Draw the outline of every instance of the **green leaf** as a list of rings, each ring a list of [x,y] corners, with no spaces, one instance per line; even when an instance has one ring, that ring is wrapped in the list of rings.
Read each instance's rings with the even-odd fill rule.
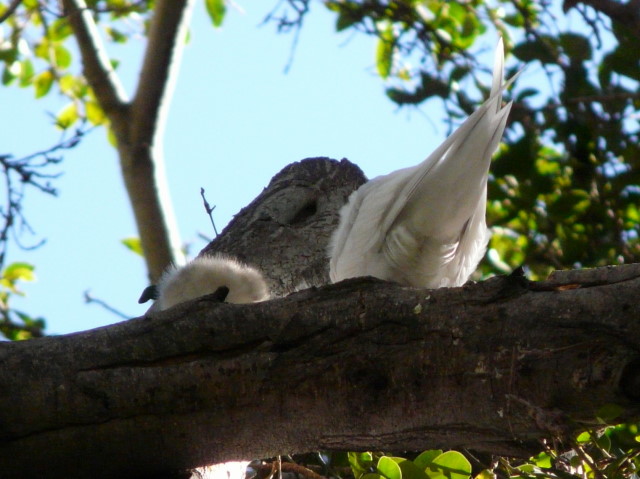
[[[121,243],[128,248],[128,249],[141,256],[144,256],[143,250],[142,248],[140,239],[136,237],[126,238],[121,240]]]
[[[216,28],[221,26],[223,22],[226,10],[225,0],[205,0],[206,9],[213,24]]]
[[[54,52],[56,64],[59,68],[66,69],[71,65],[72,59],[71,53],[63,46],[60,44],[54,45]]]
[[[394,45],[393,26],[388,22],[386,26],[382,30],[377,44],[376,53],[376,65],[379,76],[384,79],[388,78],[391,72],[393,60]]]
[[[63,130],[65,130],[72,126],[78,119],[79,117],[76,104],[75,103],[71,103],[64,107],[56,117],[56,125]]]
[[[386,456],[382,456],[379,460],[377,465],[377,469],[379,473],[388,479],[402,479],[402,473],[398,463],[391,458]]]
[[[484,469],[479,473],[475,476],[475,479],[496,479],[496,475],[493,471],[488,469]]]
[[[539,454],[531,458],[531,461],[538,467],[543,469],[547,469],[552,467],[551,456],[546,452],[540,452]]]
[[[512,52],[519,60],[528,63],[537,60],[544,64],[553,64],[557,62],[557,54],[556,39],[546,36],[540,36],[533,40],[523,42],[515,46]]]
[[[9,85],[16,77],[16,76],[12,70],[12,65],[14,64],[5,64],[2,75],[2,84],[5,85]]]
[[[96,125],[100,125],[104,123],[107,119],[102,109],[99,104],[95,101],[87,101],[85,104],[86,114],[87,118],[91,124]]]
[[[517,93],[516,99],[519,103],[520,102],[529,97],[538,95],[540,92],[538,89],[534,88],[526,88]]]
[[[559,36],[560,45],[565,53],[570,57],[571,61],[580,62],[591,59],[592,55],[592,50],[588,39],[582,35],[574,33],[564,33]]]
[[[596,416],[599,420],[606,423],[611,421],[619,417],[624,411],[622,407],[616,404],[606,404],[597,411]]]
[[[348,452],[348,461],[351,468],[353,472],[355,477],[358,478],[369,471],[373,464],[373,458],[371,452]]]
[[[591,435],[588,431],[584,431],[577,436],[576,441],[578,444],[582,444],[587,443],[591,441]]]
[[[434,459],[442,454],[444,452],[441,450],[426,450],[416,457],[413,462],[419,468],[423,470],[430,466]]]
[[[460,453],[456,451],[447,451],[434,459],[430,468],[436,468],[441,471],[449,479],[467,479],[471,476],[472,468],[470,462]]]
[[[41,73],[35,77],[33,82],[35,90],[35,94],[36,98],[40,98],[46,95],[50,90],[53,83],[54,77],[51,71],[48,70]]]
[[[31,85],[33,81],[34,75],[35,74],[33,65],[31,60],[27,59],[22,62],[22,66],[20,76],[20,84],[19,82],[20,87],[27,87]]]
[[[412,461],[402,458],[394,458],[398,464],[402,473],[402,479],[428,479],[428,475],[424,472],[424,468],[420,468]]]
[[[535,466],[532,464],[526,463],[516,467],[516,469],[521,471],[527,474],[531,474],[535,472]]]
[[[626,49],[620,46],[618,46],[615,50],[604,57],[600,66],[599,78],[602,84],[604,77],[611,76],[611,72],[615,72],[628,77],[637,81],[640,81],[640,67],[637,54],[634,49]]]
[[[5,61],[3,62],[9,63],[17,60],[18,56],[18,49],[10,45],[4,45],[0,43],[0,61]]]
[[[337,19],[336,24],[336,31],[340,32],[352,26],[362,20],[364,18],[360,12],[354,12],[355,8],[349,8],[346,3],[341,10]]]
[[[18,280],[28,281],[32,281],[36,278],[33,272],[35,268],[34,266],[28,263],[20,262],[15,262],[6,267],[3,273],[2,277],[10,282],[14,282]]]
[[[107,33],[110,37],[113,42],[123,44],[127,42],[128,38],[127,36],[118,30],[112,27],[106,27],[106,31]]]
[[[51,40],[56,41],[61,41],[67,38],[73,33],[67,17],[63,17],[54,21],[51,25],[47,30],[48,36]]]

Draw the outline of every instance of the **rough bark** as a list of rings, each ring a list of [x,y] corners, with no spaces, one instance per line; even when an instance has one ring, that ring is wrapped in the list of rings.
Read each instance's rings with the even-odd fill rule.
[[[597,409],[612,402],[624,408],[624,418],[640,418],[640,307],[636,299],[640,284],[640,265],[630,265],[561,275],[537,284],[520,277],[503,277],[454,289],[418,290],[370,279],[352,280],[253,305],[218,304],[205,297],[158,314],[87,332],[0,345],[0,469],[4,477],[139,477],[217,462],[320,449],[418,450],[430,447],[465,447],[502,454],[525,454],[537,449],[536,438],[567,433],[594,421]]]

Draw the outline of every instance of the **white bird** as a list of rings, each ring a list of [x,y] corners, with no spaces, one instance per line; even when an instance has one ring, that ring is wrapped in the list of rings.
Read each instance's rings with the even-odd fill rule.
[[[485,219],[488,171],[491,159],[502,137],[512,103],[502,106],[502,91],[508,84],[502,85],[504,70],[504,52],[501,38],[495,56],[492,86],[489,98],[422,163],[371,180],[354,192],[340,212],[340,223],[330,242],[330,276],[333,283],[348,278],[368,275],[415,287],[431,288],[460,286],[465,283],[483,257],[490,234]]]
[[[269,299],[269,291],[266,283],[261,273],[256,269],[242,263],[231,257],[219,255],[212,256],[200,256],[180,268],[173,267],[164,273],[157,286],[158,297],[152,309],[157,310],[163,310],[183,302],[216,292],[221,287],[227,287],[229,291],[225,301],[231,303],[248,303],[262,301]]]

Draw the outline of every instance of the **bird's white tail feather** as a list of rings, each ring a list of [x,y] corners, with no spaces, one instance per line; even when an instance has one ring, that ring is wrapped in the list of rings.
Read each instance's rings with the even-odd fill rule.
[[[503,134],[511,104],[502,106],[502,91],[509,83],[503,85],[504,65],[503,43],[500,39],[496,52],[490,96],[479,108],[422,163],[370,181],[353,194],[341,213],[341,222],[332,239],[331,246],[330,274],[333,281],[356,276],[371,275],[415,286],[429,287],[452,286],[464,283],[473,271],[484,253],[488,237],[485,221],[486,185],[491,156],[496,149]]]

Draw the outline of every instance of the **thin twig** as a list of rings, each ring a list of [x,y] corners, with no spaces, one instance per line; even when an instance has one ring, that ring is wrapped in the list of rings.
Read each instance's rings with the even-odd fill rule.
[[[200,192],[207,215],[208,214],[216,236],[217,238],[218,234],[217,229],[213,218],[212,213],[216,206],[211,207],[207,200],[205,196],[205,192],[204,188],[201,187]]]
[[[121,318],[127,320],[131,318],[131,316],[125,314],[113,307],[103,300],[91,296],[90,292],[91,291],[87,290],[83,293],[86,304],[95,303],[112,313]]]

